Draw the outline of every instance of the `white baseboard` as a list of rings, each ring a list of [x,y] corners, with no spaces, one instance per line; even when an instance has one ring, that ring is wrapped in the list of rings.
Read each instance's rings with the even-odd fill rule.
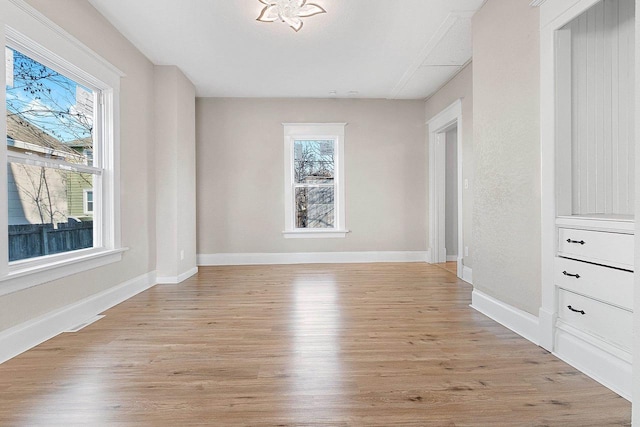
[[[177,276],[169,277],[160,276],[156,278],[157,284],[178,284],[189,278],[194,275],[198,273],[198,267],[193,267],[193,268]]]
[[[463,280],[471,284],[473,284],[472,271],[472,269],[466,266],[463,266],[462,279]]]
[[[446,259],[447,262],[458,261],[458,256],[456,255],[448,255],[447,254]]]
[[[624,398],[631,401],[632,389],[632,364],[597,347],[582,339],[576,337],[570,333],[557,328],[555,339],[555,348],[554,355],[610,389]]]
[[[479,291],[474,289],[472,293],[472,302],[471,307],[499,323],[518,334],[537,345],[539,341],[539,322],[537,317],[526,312],[504,303]]]
[[[428,251],[384,252],[369,251],[367,252],[326,252],[304,253],[235,253],[197,254],[197,262],[199,266],[247,265],[282,264],[349,263],[403,262],[427,262],[429,255]]]
[[[155,272],[150,272],[64,307],[0,332],[0,364],[24,352],[89,319],[155,285]]]

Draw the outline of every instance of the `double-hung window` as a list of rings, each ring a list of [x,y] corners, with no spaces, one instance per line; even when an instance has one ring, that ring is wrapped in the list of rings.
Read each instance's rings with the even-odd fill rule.
[[[341,123],[287,123],[284,124],[285,158],[285,237],[344,237],[347,232],[345,224],[344,162],[344,148],[345,124]]]
[[[0,22],[4,35],[5,84],[1,93],[4,106],[5,121],[0,127],[6,134],[6,143],[0,149],[0,178],[7,184],[0,187],[0,198],[6,202],[0,210],[0,226],[6,234],[5,244],[0,249],[0,294],[16,290],[116,261],[121,259],[118,212],[118,95],[121,73],[23,2],[7,2],[7,12]]]

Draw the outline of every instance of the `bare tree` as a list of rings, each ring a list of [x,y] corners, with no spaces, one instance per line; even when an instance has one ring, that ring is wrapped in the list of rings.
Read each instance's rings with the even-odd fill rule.
[[[295,189],[296,221],[296,228],[325,228],[333,226],[333,217],[334,205],[333,200],[334,162],[333,141],[317,141],[295,141],[294,174],[295,181],[298,185]]]
[[[50,174],[55,173],[59,173],[59,171],[53,171],[43,167],[32,167],[20,164],[16,165],[21,169],[23,177],[26,177],[26,182],[16,184],[29,201],[31,206],[37,211],[41,224],[53,224],[65,220],[65,213],[60,211],[55,200],[60,197],[66,197],[66,194],[61,194],[59,189],[52,188],[50,181],[52,180]]]
[[[23,120],[61,141],[83,140],[90,137],[93,129],[93,116],[77,107],[77,83],[15,50],[14,51],[14,67],[13,86],[7,89],[7,116],[17,116],[18,120]],[[42,139],[43,146],[49,146],[48,141]],[[91,105],[83,104],[84,109],[90,109]]]
[[[9,132],[16,131],[15,139],[24,139],[41,147],[38,154],[45,157],[58,158],[71,163],[86,163],[87,159],[83,152],[73,148],[78,146],[80,150],[92,150],[91,136],[93,131],[92,96],[79,106],[78,93],[92,93],[58,72],[13,49],[13,62],[14,66],[13,85],[7,89],[7,120],[9,125]],[[63,188],[66,193],[67,171],[51,168],[20,165],[24,180],[17,186],[37,211],[42,224],[48,223],[55,224],[66,219],[66,213],[60,211],[56,200],[67,200],[67,194],[60,194]],[[78,174],[88,184],[92,184],[84,174]]]

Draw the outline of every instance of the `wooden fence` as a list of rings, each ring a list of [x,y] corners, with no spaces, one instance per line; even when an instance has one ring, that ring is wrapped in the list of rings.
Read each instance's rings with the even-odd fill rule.
[[[52,224],[9,225],[9,261],[13,261],[30,258],[93,247],[93,221],[79,222],[71,222],[67,223],[58,223],[55,229]]]

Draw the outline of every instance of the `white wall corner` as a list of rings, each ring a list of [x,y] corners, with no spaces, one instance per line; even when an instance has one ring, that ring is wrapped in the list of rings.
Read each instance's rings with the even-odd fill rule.
[[[539,321],[536,316],[514,307],[487,295],[475,288],[472,293],[472,302],[471,307],[483,314],[499,323],[537,345],[539,342]]]
[[[156,279],[156,284],[178,284],[198,273],[198,267],[196,266],[177,276],[168,277],[164,276],[158,277]]]
[[[539,345],[549,351],[553,351],[554,335],[553,336],[554,327],[556,319],[556,313],[545,309],[542,306],[539,310],[538,320],[539,322]]]
[[[462,280],[463,280],[470,284],[473,284],[472,270],[470,267],[464,266],[463,265]]]
[[[427,251],[427,262],[432,264],[435,263],[434,257],[433,256],[433,252],[431,248],[428,248]]]
[[[0,332],[0,363],[4,362],[88,320],[116,305],[154,286],[156,282],[156,271],[142,275],[72,304],[45,314],[41,316]]]
[[[291,264],[356,263],[399,262],[428,262],[430,256],[428,251],[368,251],[364,252],[331,252],[299,253],[231,253],[197,254],[197,265],[202,266],[248,265]]]
[[[639,364],[640,356],[640,290],[640,274],[637,273],[640,271],[640,233],[635,232],[634,267],[634,282],[635,290],[634,295],[633,336],[633,359],[635,359],[636,368],[632,370],[632,383],[631,398],[636,403],[632,405],[632,425],[640,426],[640,368]],[[637,71],[640,67],[640,0],[636,0],[635,5],[635,38],[634,42],[635,58],[635,66]],[[635,218],[640,218],[640,156],[635,154]],[[635,86],[635,97],[634,126],[635,136],[640,135],[640,80],[637,76],[636,70]],[[639,146],[637,141],[635,145],[636,154]]]

